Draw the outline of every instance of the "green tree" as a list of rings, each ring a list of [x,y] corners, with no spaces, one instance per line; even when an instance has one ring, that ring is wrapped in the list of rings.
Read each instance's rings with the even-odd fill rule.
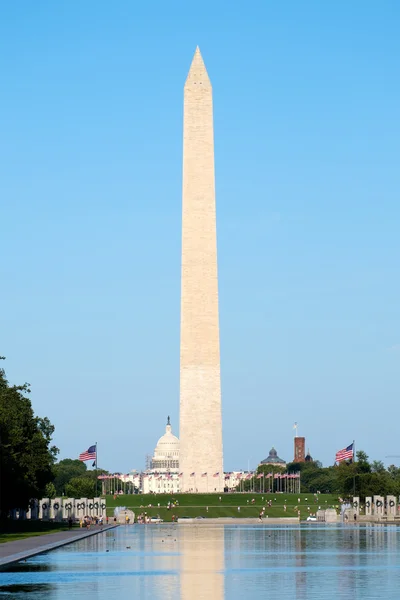
[[[62,496],[66,495],[71,496],[81,497],[80,493],[78,492],[71,494],[71,490],[78,490],[76,480],[83,479],[86,487],[88,479],[92,482],[92,490],[91,492],[92,496],[96,489],[100,492],[101,486],[97,479],[98,476],[104,474],[108,474],[108,472],[102,469],[93,470],[88,470],[85,463],[77,459],[66,458],[60,461],[56,464],[54,469],[55,473],[54,483],[56,490],[56,494]],[[67,487],[70,483],[73,487]],[[75,483],[72,484],[73,479]]]
[[[371,466],[369,462],[369,457],[364,451],[360,450],[356,452],[356,460],[357,468],[358,472],[363,473],[367,473],[371,472]]]
[[[66,486],[65,492],[66,496],[76,498],[86,497],[87,498],[93,497],[95,494],[95,479],[91,477],[85,477],[80,477],[72,478]]]
[[[381,474],[385,472],[385,467],[383,462],[378,460],[374,460],[371,464],[371,471],[374,473],[381,473]]]
[[[47,498],[54,499],[56,496],[56,489],[53,482],[51,482],[47,484],[45,490],[45,497]]]
[[[0,484],[1,488],[0,506],[1,516],[6,517],[9,510],[15,508],[27,509],[31,498],[40,497],[45,493],[46,485],[52,481],[54,461],[58,450],[54,446],[50,446],[52,434],[54,430],[48,419],[41,419],[35,416],[28,395],[30,391],[28,383],[21,386],[10,386],[6,378],[4,370],[0,368]]]
[[[82,477],[86,477],[89,472],[84,462],[77,459],[72,459],[68,458],[60,461],[55,465],[55,475],[54,484],[56,489],[57,495],[64,495],[66,492],[66,486],[73,478]]]

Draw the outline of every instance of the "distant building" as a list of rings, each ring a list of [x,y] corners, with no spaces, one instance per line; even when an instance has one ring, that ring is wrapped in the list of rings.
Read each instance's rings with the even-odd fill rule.
[[[249,475],[253,476],[255,474],[243,471],[234,471],[232,472],[228,472],[224,473],[224,488],[230,491],[235,491],[240,482],[246,479]]]
[[[297,435],[294,439],[294,457],[293,462],[298,463],[306,462],[305,461],[305,437],[297,437]]]
[[[277,455],[277,452],[274,447],[272,447],[267,458],[263,460],[260,464],[263,465],[272,465],[282,467],[286,467],[286,462]]]
[[[180,443],[178,438],[172,434],[172,428],[170,422],[170,418],[168,416],[165,434],[158,440],[151,462],[151,468],[146,470],[141,476],[141,489],[142,493],[155,493],[153,494],[168,493],[173,494],[179,492],[181,479],[179,471],[179,465]]]
[[[155,471],[162,472],[179,469],[179,463],[180,443],[178,438],[172,434],[172,428],[170,422],[170,417],[168,416],[165,434],[158,440],[150,466],[150,471]]]
[[[307,454],[305,457],[305,462],[314,462],[312,456],[311,457],[310,453],[308,449]]]

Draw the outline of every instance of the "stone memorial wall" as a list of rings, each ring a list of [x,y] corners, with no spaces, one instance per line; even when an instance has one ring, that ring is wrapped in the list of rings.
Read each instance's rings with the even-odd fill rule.
[[[31,508],[26,513],[26,519],[33,519],[38,518],[42,520],[65,521],[71,518],[74,520],[80,520],[87,516],[94,518],[106,518],[106,502],[105,498],[98,497],[92,498],[81,498],[77,499],[73,498],[61,498],[59,497],[54,499],[44,498],[38,501],[33,499]]]

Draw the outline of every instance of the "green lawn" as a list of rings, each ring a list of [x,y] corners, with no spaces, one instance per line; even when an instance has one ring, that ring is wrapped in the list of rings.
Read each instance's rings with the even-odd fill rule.
[[[316,503],[313,494],[271,494],[233,493],[231,494],[177,494],[173,496],[169,494],[127,495],[117,496],[116,500],[111,496],[107,496],[107,515],[112,518],[115,506],[123,506],[134,511],[136,515],[145,512],[151,516],[159,515],[165,521],[172,521],[172,514],[176,517],[196,517],[200,516],[212,518],[219,517],[258,517],[261,508],[265,506],[265,516],[274,517],[289,517],[298,516],[298,509],[303,520],[311,513],[315,513],[319,507],[324,508],[339,505],[337,496],[326,494],[320,494]],[[167,510],[167,502],[177,500],[180,505]],[[268,508],[267,501],[272,500],[272,506]],[[254,497],[255,503],[250,503]],[[283,508],[286,503],[286,512]]]
[[[35,521],[25,520],[27,521],[14,521],[8,520],[0,523],[0,543],[3,543],[31,537],[44,535],[68,530],[68,525],[64,523],[59,523]]]

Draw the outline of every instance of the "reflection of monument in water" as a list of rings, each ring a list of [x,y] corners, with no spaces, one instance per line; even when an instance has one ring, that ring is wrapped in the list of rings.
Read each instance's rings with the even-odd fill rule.
[[[184,88],[182,230],[180,377],[180,470],[182,474],[182,491],[197,490],[201,492],[215,491],[220,492],[224,489],[222,434],[218,297],[214,153],[212,87],[200,51],[197,47]]]
[[[179,550],[181,554],[180,561],[180,596],[181,600],[224,600],[224,526],[208,527],[201,526],[195,527],[191,525],[179,525]]]

